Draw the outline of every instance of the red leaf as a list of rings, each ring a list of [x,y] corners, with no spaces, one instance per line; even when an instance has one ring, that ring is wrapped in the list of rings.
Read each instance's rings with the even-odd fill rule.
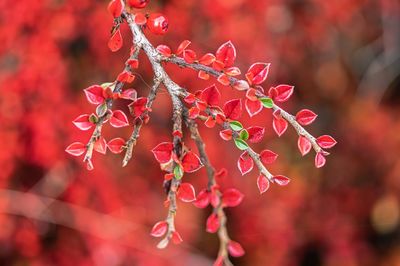
[[[244,255],[245,253],[245,252],[242,247],[239,243],[232,240],[230,240],[228,244],[228,251],[231,256],[236,257],[240,257]]]
[[[210,197],[210,201],[211,205],[215,208],[220,204],[220,198],[215,191],[212,191]]]
[[[205,65],[209,65],[215,61],[215,56],[213,54],[209,53],[206,54],[199,59],[199,63]]]
[[[94,104],[99,104],[103,103],[105,99],[103,95],[103,89],[102,87],[97,85],[94,85],[84,89],[84,92],[86,96],[89,103]]]
[[[227,176],[228,172],[225,168],[221,168],[215,175],[216,178],[222,178]]]
[[[79,156],[83,154],[86,150],[86,145],[80,142],[75,142],[71,144],[64,150],[71,155],[75,156]]]
[[[105,137],[101,137],[95,142],[94,146],[94,150],[95,150],[100,153],[102,154],[106,154],[106,147],[107,149],[106,140],[103,138]]]
[[[164,175],[164,180],[167,181],[172,180],[174,177],[175,176],[174,173],[168,173]]]
[[[248,130],[249,136],[248,141],[251,143],[257,143],[261,141],[263,137],[265,132],[265,128],[257,126],[253,126],[246,129]]]
[[[200,98],[209,105],[211,106],[215,106],[218,105],[219,101],[220,101],[221,95],[215,84],[214,84],[209,87],[206,88],[202,91],[201,96]]]
[[[164,235],[167,231],[168,227],[168,225],[166,221],[161,221],[157,223],[153,226],[153,227],[151,231],[151,235],[155,237],[160,237]]]
[[[137,69],[139,67],[139,63],[138,59],[129,59],[127,62],[128,65],[133,69]]]
[[[216,122],[216,120],[211,116],[209,116],[205,122],[206,123],[204,123],[206,127],[211,128],[213,128],[215,126]]]
[[[220,71],[222,71],[224,68],[224,63],[220,61],[216,60],[212,63],[212,66],[215,70]]]
[[[201,70],[198,72],[198,76],[199,78],[204,80],[208,80],[210,76],[207,72]]]
[[[201,101],[198,101],[197,100],[196,105],[199,109],[199,110],[203,111],[207,109],[207,104],[205,102]]]
[[[318,137],[316,141],[317,141],[318,145],[323,148],[327,149],[331,148],[336,145],[337,142],[336,141],[334,138],[328,135],[324,135],[319,137]]]
[[[260,192],[260,194],[262,194],[266,192],[269,188],[269,181],[264,175],[260,174],[257,179],[257,185]]]
[[[175,244],[181,244],[179,243],[183,242],[182,238],[178,232],[174,231],[172,234],[172,242]]]
[[[247,90],[246,93],[246,98],[252,101],[258,101],[258,99],[256,95],[257,91],[256,89],[252,88],[251,88]]]
[[[241,99],[234,99],[225,103],[223,107],[223,111],[227,119],[230,119],[235,120],[240,118],[242,111],[242,106]]]
[[[187,40],[183,40],[185,41],[181,42],[177,49],[176,54],[176,55],[180,55],[191,43],[191,41]]]
[[[236,189],[232,188],[230,189],[226,189],[223,194],[222,197],[222,201],[225,206],[230,207],[234,207],[238,205],[242,202],[244,195],[239,191]]]
[[[135,8],[141,9],[145,7],[149,1],[150,0],[130,0],[126,1],[130,7]]]
[[[260,158],[261,160],[264,164],[270,164],[274,163],[278,156],[279,155],[273,152],[274,151],[269,150],[265,149],[267,150],[263,150],[260,154]]]
[[[273,128],[275,132],[276,132],[279,137],[285,132],[288,126],[288,125],[287,121],[283,118],[279,117],[281,118],[273,118]]]
[[[173,144],[169,142],[163,142],[159,144],[154,148],[152,149],[152,153],[153,153],[157,161],[162,164],[166,163],[170,161],[172,156]]]
[[[187,49],[183,51],[183,57],[186,62],[190,64],[194,62],[195,62],[195,61],[197,57],[196,53],[193,50]]]
[[[164,56],[166,57],[170,57],[172,54],[171,49],[166,45],[158,45],[156,49],[159,52]]]
[[[178,198],[184,202],[192,202],[196,200],[194,187],[189,183],[181,183],[178,190],[177,195]]]
[[[134,117],[138,117],[144,113],[147,109],[148,98],[146,97],[141,97],[129,105],[130,110],[132,114]]]
[[[135,77],[136,76],[131,73],[127,71],[124,71],[120,73],[117,78],[117,81],[125,83],[130,83],[134,81]]]
[[[110,88],[112,87],[105,87],[107,88],[103,89],[103,96],[105,99],[109,99],[114,97],[114,94],[112,89]]]
[[[226,129],[221,131],[220,130],[219,134],[222,139],[226,141],[228,141],[232,139],[232,130],[230,129]]]
[[[125,140],[121,138],[115,138],[111,140],[106,144],[111,152],[117,154],[122,152],[125,144]]]
[[[307,109],[304,109],[300,111],[296,114],[296,119],[298,123],[304,126],[311,124],[317,117],[317,115],[313,112],[312,111]]]
[[[233,87],[238,90],[240,91],[244,91],[249,89],[250,88],[248,83],[244,80],[238,80],[234,83]]]
[[[227,86],[230,84],[229,76],[228,76],[225,74],[221,74],[217,79],[217,81],[221,83],[222,85]]]
[[[273,113],[273,117],[279,119],[277,118],[281,118],[282,117],[281,112],[281,110],[279,109],[275,110]]]
[[[253,160],[246,151],[245,152],[241,154],[238,160],[237,164],[240,171],[242,175],[244,175],[250,172],[253,168],[254,164]]]
[[[112,0],[108,5],[108,12],[115,18],[121,16],[122,12],[124,7],[121,1],[122,0]]]
[[[217,214],[213,213],[208,217],[206,225],[206,231],[210,233],[214,233],[217,232],[220,226],[220,223]]]
[[[315,157],[315,166],[316,168],[320,168],[324,166],[326,162],[326,158],[324,156],[321,152],[318,152]]]
[[[189,93],[184,99],[185,102],[189,104],[193,104],[196,100],[196,98],[194,94]]]
[[[208,206],[210,202],[210,197],[209,193],[206,189],[202,189],[198,194],[194,203],[195,206],[199,208],[204,208]]]
[[[87,114],[83,114],[83,115],[78,116],[73,122],[74,125],[81,130],[89,130],[93,125],[93,123],[89,121],[89,117],[91,117]]]
[[[283,84],[276,87],[274,87],[270,88],[269,93],[269,97],[273,99],[274,101],[281,102],[287,101],[293,93],[294,87],[295,86],[285,85],[287,84]]]
[[[199,157],[193,152],[192,151],[188,151],[184,156],[182,160],[182,165],[185,172],[190,173],[194,172],[201,168],[202,166],[202,164]]]
[[[234,46],[231,41],[228,41],[220,46],[216,52],[216,60],[222,62],[225,67],[231,67],[234,63],[236,56],[236,50]]]
[[[302,156],[306,155],[310,151],[312,147],[311,143],[307,138],[303,136],[299,136],[298,141],[298,148],[302,155]]]
[[[217,113],[216,115],[216,119],[215,117],[217,123],[221,125],[226,121],[226,119],[224,115],[220,113]]]
[[[326,159],[324,155],[320,152],[318,152],[315,156],[315,167],[320,168],[325,165],[326,161]]]
[[[139,25],[145,25],[147,21],[147,19],[145,15],[139,12],[137,13],[136,13],[134,18],[134,22]]]
[[[129,100],[135,100],[137,98],[137,94],[136,90],[132,89],[128,89],[124,90],[120,95],[120,99],[121,98]]]
[[[268,75],[269,71],[270,64],[268,63],[255,63],[251,65],[246,74],[246,77],[249,83],[257,85],[263,83],[266,79]]]
[[[290,181],[290,179],[285,176],[281,175],[277,175],[273,177],[274,183],[275,181],[278,185],[282,186],[286,186]]]
[[[121,110],[114,110],[110,119],[110,123],[113,127],[118,128],[128,126],[129,124],[127,117]]]
[[[111,36],[110,40],[109,38],[108,46],[112,52],[116,52],[117,51],[122,47],[123,43],[122,35],[121,34],[120,30],[118,30]]]
[[[230,68],[225,69],[224,73],[229,76],[237,76],[241,74],[241,72],[239,68],[237,67],[228,67]]]
[[[189,111],[189,118],[192,119],[196,119],[198,116],[200,112],[199,108],[194,106],[195,107],[190,108]]]
[[[176,137],[182,138],[183,137],[183,133],[179,130],[175,130],[172,134],[175,138]]]
[[[251,101],[253,100],[246,99],[245,102],[245,107],[250,117],[252,117],[257,114],[261,112],[263,108],[263,106],[261,102],[257,100],[255,101]]]

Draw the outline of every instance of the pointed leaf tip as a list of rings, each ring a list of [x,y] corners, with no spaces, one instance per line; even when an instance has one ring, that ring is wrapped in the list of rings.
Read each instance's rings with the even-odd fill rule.
[[[257,186],[260,192],[260,194],[262,194],[266,192],[269,188],[270,184],[269,181],[264,175],[260,174],[257,179]]]
[[[86,150],[86,145],[80,142],[75,142],[71,144],[64,150],[68,153],[73,156],[79,156],[83,154]]]
[[[254,164],[253,160],[246,151],[240,155],[240,156],[237,163],[239,169],[242,175],[244,175],[250,172],[253,168]]]
[[[129,124],[127,117],[121,110],[117,110],[113,111],[113,112],[109,122],[113,127],[118,128],[128,126]]]
[[[160,237],[164,235],[167,231],[168,227],[168,225],[166,221],[161,221],[157,223],[153,226],[153,227],[150,234],[155,237]]]
[[[183,201],[184,202],[192,202],[196,200],[195,191],[193,186],[189,183],[181,183],[178,189],[177,195],[179,199]]]

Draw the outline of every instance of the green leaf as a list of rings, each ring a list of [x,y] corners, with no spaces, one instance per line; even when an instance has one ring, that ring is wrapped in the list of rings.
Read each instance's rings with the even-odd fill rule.
[[[98,121],[98,117],[94,114],[92,113],[89,117],[89,121],[94,124],[96,124]]]
[[[246,150],[248,148],[248,144],[243,140],[239,138],[235,138],[237,139],[234,139],[234,141],[238,149],[242,150]]]
[[[244,129],[240,132],[239,137],[239,138],[245,141],[249,138],[249,134],[247,130],[245,129]]]
[[[175,178],[179,180],[180,179],[183,177],[183,172],[182,168],[178,165],[176,165],[173,171]]]
[[[263,97],[265,98],[261,98],[259,99],[265,108],[272,108],[274,104],[273,100],[272,99],[268,97]]]
[[[233,129],[231,130],[237,131],[241,130],[243,128],[242,124],[238,121],[232,121],[229,123],[231,128]]]
[[[105,115],[107,111],[108,107],[107,109],[107,106],[106,102],[103,103],[97,106],[96,111],[96,115],[97,113],[98,117],[101,117]]]

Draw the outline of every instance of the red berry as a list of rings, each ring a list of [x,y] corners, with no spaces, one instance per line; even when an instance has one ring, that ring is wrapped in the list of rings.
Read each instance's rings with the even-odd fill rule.
[[[148,0],[128,0],[128,5],[135,8],[144,8],[147,4],[150,1]]]
[[[150,15],[147,21],[147,25],[150,31],[155,34],[160,35],[162,35],[166,33],[168,29],[168,19],[163,15],[159,13],[155,13]]]

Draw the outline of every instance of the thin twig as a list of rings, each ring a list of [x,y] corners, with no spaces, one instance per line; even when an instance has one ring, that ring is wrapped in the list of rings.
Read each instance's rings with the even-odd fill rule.
[[[311,143],[316,153],[321,152],[321,148],[316,141],[315,137],[314,137],[297,122],[294,116],[290,114],[274,103],[272,108],[275,112],[275,110],[280,110],[282,117],[288,121],[293,127],[296,130],[297,134],[306,137]],[[203,65],[197,62],[192,63],[188,63],[182,58],[177,56],[173,56],[169,57],[161,56],[163,61],[172,63],[177,65],[181,67],[189,68],[193,69],[197,71],[203,71],[206,73],[215,77],[219,77],[224,72],[215,70],[211,67]],[[228,76],[231,87],[240,80],[234,77]],[[261,92],[257,90],[257,97],[262,98],[268,96]]]
[[[217,184],[215,177],[215,169],[211,164],[205,149],[205,144],[199,132],[197,123],[193,120],[187,117],[187,110],[185,110],[185,120],[190,130],[192,139],[195,141],[197,148],[199,152],[201,161],[206,168],[208,179],[208,191],[211,193],[213,189]],[[222,194],[219,190],[215,191],[219,199],[219,203],[218,206],[214,207],[213,212],[216,213],[219,221],[218,236],[220,243],[220,248],[217,256],[223,258],[224,263],[228,266],[232,265],[229,259],[227,247],[230,240],[226,226],[227,219],[222,204]]]
[[[171,185],[170,185],[167,198],[168,198],[168,214],[166,220],[168,225],[168,229],[166,235],[163,240],[161,240],[157,246],[159,248],[165,248],[169,243],[175,231],[175,217],[177,209],[176,194],[180,184],[182,181],[174,176],[171,181]],[[173,105],[174,109],[173,114],[173,132],[182,132],[183,105],[177,96],[171,96],[175,104]],[[182,139],[180,135],[174,135],[173,140],[174,153],[179,159],[182,155]],[[174,169],[177,164],[174,161],[172,169]]]
[[[98,119],[95,125],[95,128],[87,144],[86,145],[87,149],[84,158],[83,162],[87,162],[88,166],[88,169],[92,169],[93,167],[91,160],[93,153],[95,143],[101,136],[102,127],[105,121],[107,120],[110,113],[107,111],[105,114],[98,118]],[[113,91],[113,93],[120,93],[125,83],[120,81],[114,81],[115,85]],[[137,59],[140,51],[140,46],[137,46],[137,48],[132,54],[129,59]],[[113,105],[113,99],[111,98],[106,100],[107,110],[111,110]],[[124,71],[131,72],[133,71],[128,63],[126,63],[124,69]]]
[[[146,109],[140,116],[136,118],[134,123],[135,123],[133,127],[133,131],[130,137],[126,143],[126,150],[122,165],[124,168],[132,157],[133,147],[135,146],[140,135],[140,131],[142,126],[144,122],[145,117],[147,116],[156,97],[161,82],[158,78],[154,78],[154,83],[147,98],[148,100],[146,105]]]
[[[249,146],[246,150],[250,157],[252,158],[260,172],[261,173],[266,177],[267,177],[270,182],[274,183],[273,176],[274,175],[270,173],[262,162],[260,158],[260,155],[256,152]],[[205,109],[206,114],[212,116],[215,120],[216,115],[210,108]],[[230,129],[230,126],[228,122],[224,122],[222,125],[223,130],[224,129]],[[238,138],[239,138],[239,133],[235,131],[232,131],[232,135],[233,139]],[[204,116],[199,116],[198,118],[204,121],[208,118]]]

